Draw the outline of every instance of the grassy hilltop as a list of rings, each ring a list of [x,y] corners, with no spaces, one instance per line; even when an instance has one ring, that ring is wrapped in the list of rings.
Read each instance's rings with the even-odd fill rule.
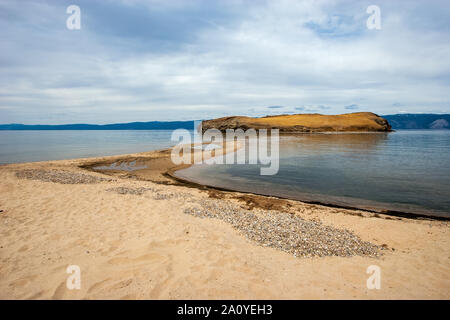
[[[203,131],[212,128],[216,128],[222,131],[229,129],[235,129],[239,128],[244,129],[252,128],[257,129],[268,128],[278,128],[282,132],[300,133],[317,132],[385,132],[391,131],[391,127],[387,120],[373,113],[367,112],[352,113],[337,115],[305,114],[269,116],[259,118],[255,118],[242,116],[225,117],[211,120],[203,121]]]

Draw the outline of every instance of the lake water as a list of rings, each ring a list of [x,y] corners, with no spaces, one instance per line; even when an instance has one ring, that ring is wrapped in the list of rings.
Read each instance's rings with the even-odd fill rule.
[[[12,163],[38,161],[93,157],[124,154],[148,151],[167,148],[176,144],[170,140],[172,132],[171,130],[86,130],[79,131],[75,130],[52,130],[50,131],[0,131],[0,163]]]
[[[450,130],[442,131],[413,131],[406,130],[389,133],[353,134],[315,134],[292,137],[280,136],[280,167],[277,175],[269,176],[260,175],[259,165],[196,165],[177,172],[178,176],[203,184],[237,190],[284,197],[301,200],[378,210],[388,210],[412,213],[450,217]]]
[[[261,176],[259,165],[195,165],[185,170],[178,171],[177,175],[203,184],[237,190],[302,200],[379,210],[387,209],[397,211],[444,216],[450,216],[450,131],[413,131],[405,130],[391,133],[355,134],[316,134],[280,137],[280,168],[278,174],[273,176]],[[113,130],[111,131],[0,131],[0,163],[11,163],[92,157],[133,153],[166,148],[176,144],[170,140],[172,130]]]

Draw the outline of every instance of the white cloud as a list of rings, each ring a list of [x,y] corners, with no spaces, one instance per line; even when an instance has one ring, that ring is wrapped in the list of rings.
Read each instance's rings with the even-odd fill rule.
[[[263,115],[281,110],[268,110],[267,106],[285,106],[292,111],[299,106],[310,106],[305,109],[328,113],[348,112],[344,106],[359,105],[358,111],[371,111],[381,114],[395,113],[394,104],[400,104],[410,112],[449,112],[450,53],[449,10],[438,8],[440,3],[380,1],[382,30],[367,30],[365,20],[368,16],[365,11],[370,2],[326,1],[239,1],[189,2],[143,2],[131,1],[103,3],[119,24],[108,24],[108,17],[101,17],[102,7],[81,1],[82,29],[79,33],[72,33],[53,21],[64,23],[65,10],[57,20],[55,16],[64,7],[47,4],[24,11],[12,2],[2,1],[0,5],[15,13],[17,21],[13,24],[4,16],[0,16],[0,25],[4,31],[1,39],[5,49],[0,53],[0,115],[3,123],[45,121],[46,113],[51,121],[60,123],[78,121],[102,123],[119,121],[196,119],[235,114]],[[165,24],[166,17],[175,23]],[[134,22],[142,28],[132,28]],[[51,116],[59,113],[60,119]]]

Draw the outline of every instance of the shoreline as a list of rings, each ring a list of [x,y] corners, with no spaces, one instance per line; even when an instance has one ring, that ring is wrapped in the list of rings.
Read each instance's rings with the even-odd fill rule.
[[[176,175],[176,171],[181,170],[186,168],[181,168],[174,170],[169,170],[167,173],[170,177],[185,184],[194,186],[201,189],[206,187],[220,191],[244,193],[258,196],[276,198],[286,200],[297,201],[303,203],[319,205],[332,208],[354,210],[358,210],[376,214],[379,214],[404,218],[411,219],[440,220],[438,221],[449,221],[450,217],[431,215],[390,210],[379,210],[355,206],[334,204],[330,202],[317,201],[301,200],[289,197],[284,197],[279,195],[259,193],[251,191],[245,191],[199,183]]]
[[[50,162],[68,161],[75,162],[80,161],[83,163],[77,166],[84,170],[101,173],[107,175],[125,175],[129,177],[133,177],[133,171],[127,173],[125,170],[107,170],[95,169],[92,167],[118,162],[125,161],[130,162],[145,158],[149,154],[156,154],[160,157],[152,158],[152,160],[162,160],[164,165],[158,164],[155,171],[156,175],[173,180],[184,186],[197,188],[200,190],[211,189],[224,192],[239,193],[269,198],[275,198],[285,200],[295,201],[306,204],[319,205],[332,208],[363,211],[377,215],[383,215],[411,219],[417,219],[443,221],[450,221],[450,217],[430,214],[416,213],[394,210],[369,208],[356,205],[342,205],[335,203],[323,201],[314,201],[294,198],[289,196],[285,197],[280,195],[259,193],[257,192],[240,190],[201,183],[176,175],[177,171],[189,168],[195,164],[186,164],[176,165],[171,162],[169,154],[172,148],[160,149],[136,153],[84,158],[80,158],[16,163],[0,164],[0,166],[43,164]],[[144,175],[144,180],[148,179],[152,182],[169,184],[170,182],[166,180],[162,182],[163,179],[155,179]],[[309,134],[334,134],[334,132],[319,132]],[[386,134],[386,132],[370,132],[376,134]],[[348,132],[339,132],[339,134],[344,134]],[[358,132],[349,132],[353,134]],[[141,170],[135,170],[141,172]]]
[[[267,194],[250,191],[246,191],[200,183],[177,175],[176,172],[190,167],[195,164],[183,164],[181,165],[169,165],[165,168],[160,168],[162,176],[168,177],[189,187],[194,187],[203,190],[209,188],[214,190],[221,191],[247,194],[264,197],[275,198],[286,200],[297,201],[301,203],[313,204],[333,208],[353,210],[358,210],[380,215],[384,215],[412,219],[423,219],[445,221],[449,221],[450,217],[431,214],[414,213],[394,210],[369,208],[356,205],[342,205],[330,202],[322,201],[311,201],[302,199],[298,199],[290,197],[285,197],[273,194]],[[100,162],[87,166],[81,166],[84,168],[95,172],[108,173],[102,170],[96,170],[91,168],[95,165],[105,164]],[[171,148],[165,149],[156,150],[157,152],[161,152],[165,154],[170,152]],[[122,157],[127,158],[129,155],[120,155],[116,157]],[[170,162],[169,156],[167,156],[167,161]]]
[[[431,219],[409,219],[359,210],[336,208],[267,196],[231,191],[226,192],[177,180],[169,175],[180,168],[171,163],[169,150],[165,149],[126,155],[5,165],[0,168],[0,299],[329,299],[448,299],[450,295],[448,276],[450,269],[450,222]],[[67,265],[80,265],[82,277],[82,290],[66,290]],[[379,265],[383,274],[381,290],[367,290],[367,266]],[[92,169],[96,165],[135,161],[137,166],[146,168],[133,171],[105,170],[100,172]]]

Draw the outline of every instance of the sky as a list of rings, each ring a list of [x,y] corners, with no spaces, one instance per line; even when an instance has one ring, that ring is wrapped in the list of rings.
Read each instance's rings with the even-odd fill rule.
[[[450,1],[415,1],[259,0],[76,0],[34,1],[0,0],[0,123],[49,124],[80,123],[103,123],[206,119],[236,115],[261,116],[275,114],[313,113],[332,114],[368,111],[382,115],[400,113],[450,113]],[[71,4],[80,7],[80,30],[70,30],[65,23],[71,14],[66,11]],[[369,29],[366,22],[373,15],[366,10],[373,4],[380,9],[380,29]]]

